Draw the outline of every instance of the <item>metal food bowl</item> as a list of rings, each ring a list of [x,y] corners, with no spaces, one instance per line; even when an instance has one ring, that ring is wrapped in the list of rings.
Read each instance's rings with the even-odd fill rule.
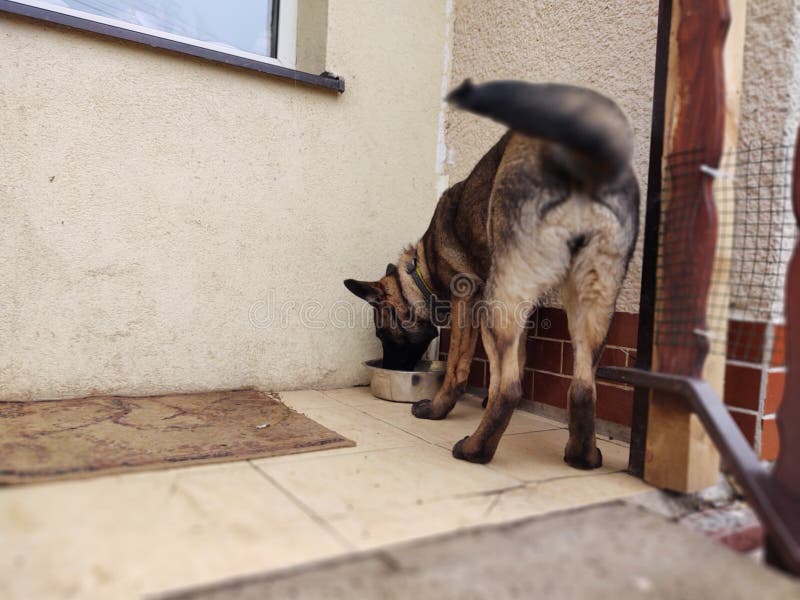
[[[416,366],[414,371],[404,371],[390,370],[381,368],[382,359],[374,359],[363,363],[372,370],[370,389],[372,394],[378,398],[396,402],[414,402],[425,399],[433,399],[442,384],[444,379],[446,362],[422,360]]]

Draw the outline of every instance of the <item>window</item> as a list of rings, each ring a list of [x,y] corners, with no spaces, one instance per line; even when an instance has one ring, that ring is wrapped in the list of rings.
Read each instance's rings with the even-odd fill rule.
[[[340,92],[345,90],[344,80],[325,69],[325,41],[327,37],[327,1],[299,3],[299,0],[164,0],[0,0],[0,11],[123,39],[216,62],[253,70],[293,81]],[[297,52],[298,28],[307,43]]]
[[[238,0],[231,2],[216,0],[13,0],[3,4],[21,4],[129,31],[268,64],[274,64],[291,69],[295,67],[295,47],[297,23],[297,0]]]

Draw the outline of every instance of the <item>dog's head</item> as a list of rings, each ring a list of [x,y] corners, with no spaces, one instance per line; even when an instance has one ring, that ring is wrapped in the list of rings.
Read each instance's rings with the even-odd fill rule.
[[[396,265],[388,264],[385,277],[377,281],[369,282],[346,279],[344,284],[352,293],[366,301],[373,307],[376,335],[383,345],[383,356],[382,367],[386,369],[411,371],[421,358],[432,340],[438,335],[437,329],[430,321],[420,318],[413,306],[409,305],[402,292],[399,274]]]

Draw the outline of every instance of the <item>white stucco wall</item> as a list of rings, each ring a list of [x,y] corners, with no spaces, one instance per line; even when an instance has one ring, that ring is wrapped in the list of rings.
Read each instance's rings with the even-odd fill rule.
[[[613,98],[626,112],[635,130],[635,165],[644,197],[647,172],[658,5],[657,1],[606,0],[602,2],[587,2],[583,0],[538,0],[534,2],[483,2],[479,0],[455,0],[455,15],[451,87],[468,77],[478,82],[509,78],[540,82],[561,82],[591,87]],[[466,176],[477,161],[503,133],[503,127],[474,115],[451,111],[448,116],[446,142],[448,147],[450,184]],[[641,240],[630,266],[629,274],[617,305],[619,311],[637,312],[641,271]]]
[[[435,189],[463,178],[503,131],[501,127],[473,115],[440,110],[440,94],[466,77],[479,81],[502,78],[568,82],[593,87],[615,99],[629,115],[636,133],[635,165],[645,191],[658,1],[606,0],[596,3],[568,0],[496,3],[462,0],[364,3],[353,0],[328,0],[326,68],[346,78],[348,91],[342,96],[203,61],[0,14],[0,216],[0,399],[68,397],[94,393],[143,394],[253,386],[272,389],[364,383],[367,375],[359,362],[379,352],[368,319],[344,330],[324,323],[332,306],[362,307],[340,285],[343,277],[376,277],[401,247],[423,233],[435,203]],[[749,0],[741,136],[748,141],[792,142],[800,103],[800,0]],[[636,253],[617,309],[635,312],[639,303],[640,251]],[[290,303],[282,321],[264,327],[268,302]],[[319,327],[303,326],[303,318],[321,323]]]
[[[53,398],[98,393],[141,394],[254,386],[270,389],[346,385],[366,380],[360,361],[379,353],[370,327],[312,329],[301,324],[299,305],[289,311],[287,326],[254,327],[248,314],[266,319],[264,301],[272,290],[277,302],[319,302],[320,320],[336,301],[361,306],[342,286],[343,278],[378,276],[400,248],[423,232],[435,203],[437,134],[445,27],[445,3],[329,1],[327,69],[345,77],[348,91],[340,95],[186,57],[0,14],[0,271],[0,399]]]

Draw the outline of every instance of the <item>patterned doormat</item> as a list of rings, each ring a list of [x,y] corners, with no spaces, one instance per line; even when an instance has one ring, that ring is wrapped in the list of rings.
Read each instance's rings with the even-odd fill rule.
[[[350,447],[356,444],[282,404],[278,395],[251,390],[234,391],[147,397],[106,396],[54,401],[0,402],[0,485],[89,477],[103,474],[139,471],[276,456],[331,448]]]

